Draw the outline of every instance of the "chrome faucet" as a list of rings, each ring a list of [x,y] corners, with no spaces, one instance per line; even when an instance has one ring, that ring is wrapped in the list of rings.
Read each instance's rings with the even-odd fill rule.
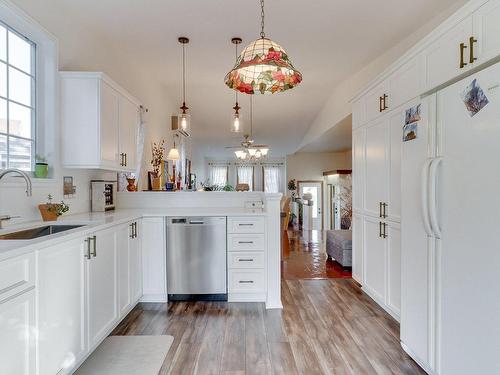
[[[32,183],[31,179],[28,174],[21,170],[12,168],[10,169],[6,169],[2,171],[0,171],[0,180],[6,175],[10,173],[16,174],[23,178],[25,178],[24,179],[26,183],[26,194],[28,197],[32,196]]]

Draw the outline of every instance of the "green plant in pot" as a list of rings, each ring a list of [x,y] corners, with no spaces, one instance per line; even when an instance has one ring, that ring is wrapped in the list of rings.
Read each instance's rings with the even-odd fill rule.
[[[48,174],[49,167],[45,157],[44,157],[40,155],[36,155],[35,170],[35,177],[38,178],[47,178]]]
[[[52,203],[53,196],[49,194],[48,196],[48,200],[46,204],[40,204],[38,207],[42,216],[43,221],[56,221],[58,217],[69,211],[69,207],[63,200],[59,203]]]

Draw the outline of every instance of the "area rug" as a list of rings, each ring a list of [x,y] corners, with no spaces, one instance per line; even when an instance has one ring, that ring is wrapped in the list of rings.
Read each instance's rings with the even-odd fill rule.
[[[77,375],[158,375],[168,351],[173,341],[173,336],[162,335],[160,336],[111,336],[106,338],[101,344],[82,365],[76,372]]]

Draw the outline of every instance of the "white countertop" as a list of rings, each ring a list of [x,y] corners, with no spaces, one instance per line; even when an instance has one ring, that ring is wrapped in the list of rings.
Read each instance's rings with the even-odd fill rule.
[[[104,213],[96,212],[92,212],[63,216],[56,222],[45,222],[39,221],[21,224],[9,227],[0,231],[0,235],[50,224],[83,225],[82,227],[55,234],[29,240],[0,240],[0,261],[21,255],[51,246],[73,239],[85,236],[108,227],[122,224],[139,218],[146,217],[201,216],[263,216],[267,213],[262,209],[230,208],[216,208],[169,208],[121,209]]]

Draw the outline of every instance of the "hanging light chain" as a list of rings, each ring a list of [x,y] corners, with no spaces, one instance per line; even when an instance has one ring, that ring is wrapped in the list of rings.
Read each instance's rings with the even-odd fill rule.
[[[238,44],[240,44],[236,42],[235,44],[234,42],[235,46],[235,61],[239,60],[238,59]],[[235,90],[235,96],[236,102],[236,106],[238,106],[238,90]]]
[[[265,16],[264,7],[264,0],[261,0],[261,32],[260,34],[261,38],[265,38],[264,25]]]
[[[250,95],[250,137],[252,137],[253,129],[253,97],[254,96]]]

